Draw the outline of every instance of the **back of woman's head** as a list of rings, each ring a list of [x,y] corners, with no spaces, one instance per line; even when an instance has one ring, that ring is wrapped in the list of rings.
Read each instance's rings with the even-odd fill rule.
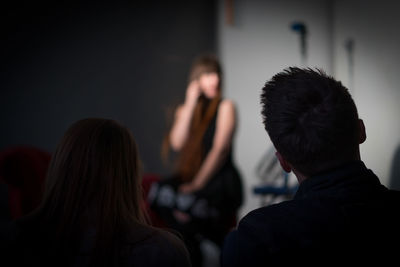
[[[112,239],[118,228],[131,222],[144,222],[140,204],[141,198],[138,151],[133,137],[129,130],[112,120],[92,118],[77,121],[69,128],[58,145],[51,161],[48,172],[45,196],[42,208],[49,217],[55,223],[60,236],[67,236],[89,227],[96,229],[97,237],[103,240]]]

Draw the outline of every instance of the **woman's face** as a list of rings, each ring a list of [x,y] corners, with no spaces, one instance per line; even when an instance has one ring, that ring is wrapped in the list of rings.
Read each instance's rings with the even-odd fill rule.
[[[213,72],[209,73],[206,73],[202,74],[199,78],[199,85],[201,89],[201,91],[206,97],[210,99],[216,97],[218,93],[219,87],[218,89],[220,79],[217,73]]]

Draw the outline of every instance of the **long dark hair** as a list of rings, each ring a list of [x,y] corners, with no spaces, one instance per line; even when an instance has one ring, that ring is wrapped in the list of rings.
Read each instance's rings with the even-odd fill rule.
[[[204,135],[211,120],[214,116],[217,110],[221,97],[221,90],[222,70],[220,64],[215,56],[211,54],[204,54],[197,57],[192,64],[189,75],[189,82],[199,79],[202,74],[209,73],[217,73],[219,77],[218,92],[217,96],[212,99],[207,99],[204,95],[200,96],[195,108],[190,127],[188,138],[179,154],[176,164],[176,171],[185,183],[186,182],[191,181],[201,166],[204,156],[202,141]],[[166,151],[169,146],[169,136],[167,136],[164,141],[162,154],[165,160]]]
[[[44,200],[40,209],[43,214],[45,220],[55,226],[53,239],[62,253],[78,246],[81,235],[92,228],[95,232],[95,239],[91,261],[93,265],[106,265],[115,260],[119,238],[126,228],[135,224],[145,224],[145,216],[141,208],[141,186],[140,163],[136,143],[130,131],[113,120],[94,118],[79,120],[69,128],[58,145],[49,166]]]

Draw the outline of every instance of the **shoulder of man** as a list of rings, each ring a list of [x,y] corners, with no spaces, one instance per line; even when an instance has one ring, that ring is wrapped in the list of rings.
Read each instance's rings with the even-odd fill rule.
[[[240,220],[238,227],[227,236],[225,240],[222,252],[222,266],[264,266],[266,258],[269,263],[280,260],[274,256],[276,250],[281,248],[280,241],[276,239],[285,229],[287,226],[283,225],[287,222],[294,205],[293,201],[286,201],[278,204],[271,205],[266,207],[259,208],[250,212]]]
[[[274,224],[280,224],[281,222],[286,220],[289,215],[296,211],[297,203],[293,200],[285,201],[267,206],[258,208],[250,212],[240,220],[238,229],[257,228],[263,228],[269,225],[270,226]]]

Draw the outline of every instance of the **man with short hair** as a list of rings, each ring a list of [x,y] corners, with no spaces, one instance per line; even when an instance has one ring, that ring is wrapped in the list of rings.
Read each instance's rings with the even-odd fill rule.
[[[287,172],[293,171],[299,181],[299,187],[293,199],[254,210],[243,218],[236,229],[227,236],[222,252],[222,266],[266,266],[291,263],[323,266],[341,263],[352,264],[371,263],[378,259],[382,263],[396,258],[400,236],[400,192],[391,190],[382,185],[376,175],[364,165],[360,158],[359,145],[366,140],[364,123],[359,117],[354,101],[348,91],[342,84],[318,69],[303,69],[292,67],[277,74],[262,87],[261,100],[264,126],[276,150],[276,155],[283,169]]]

